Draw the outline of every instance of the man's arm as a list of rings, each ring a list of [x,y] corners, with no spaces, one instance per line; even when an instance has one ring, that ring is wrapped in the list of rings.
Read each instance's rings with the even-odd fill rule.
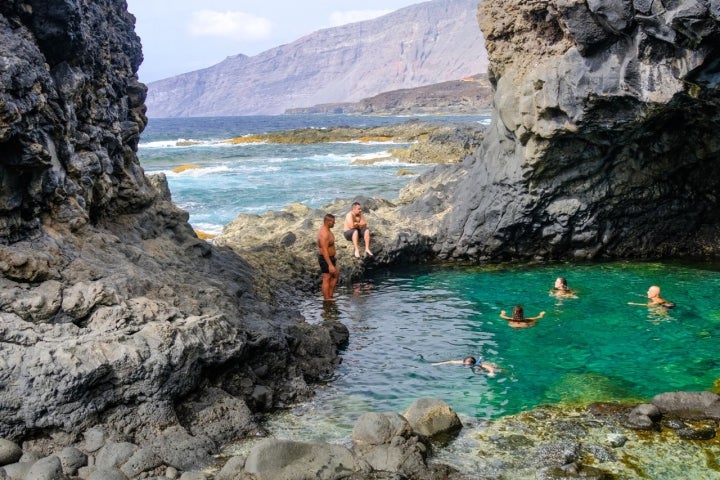
[[[464,362],[461,360],[450,360],[446,361],[434,363],[430,364],[433,366],[435,366],[449,364],[461,364]]]
[[[344,221],[343,230],[344,231],[350,230],[354,228],[356,228],[354,224],[352,213],[353,212],[349,212],[346,216]]]

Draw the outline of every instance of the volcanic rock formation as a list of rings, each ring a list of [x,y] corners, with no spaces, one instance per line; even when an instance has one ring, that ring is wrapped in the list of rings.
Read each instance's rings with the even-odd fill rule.
[[[720,177],[720,143],[716,134],[720,115],[718,108],[720,76],[720,5],[717,1],[695,0],[662,1],[576,0],[520,1],[483,0],[478,15],[490,58],[489,75],[495,87],[493,122],[479,151],[461,165],[441,167],[420,180],[436,186],[426,192],[423,200],[403,209],[403,214],[418,221],[431,213],[443,217],[434,250],[440,257],[472,260],[682,256],[718,253],[718,208]]]
[[[42,440],[62,430],[70,443],[81,430],[96,424],[139,443],[171,428],[202,437],[202,444],[217,445],[259,430],[248,411],[271,409],[312,393],[307,383],[330,373],[338,360],[337,348],[348,336],[341,324],[309,326],[296,310],[274,306],[284,289],[257,291],[255,281],[263,276],[232,252],[212,247],[197,237],[187,222],[188,214],[172,205],[164,177],[146,178],[136,156],[139,134],[145,126],[145,88],[135,76],[143,54],[124,0],[63,1],[11,0],[0,3],[0,264],[0,438]],[[224,404],[223,428],[218,428],[210,411]]]

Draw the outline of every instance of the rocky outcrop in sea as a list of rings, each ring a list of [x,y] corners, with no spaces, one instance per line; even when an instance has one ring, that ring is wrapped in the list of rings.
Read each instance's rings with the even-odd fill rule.
[[[470,76],[460,80],[454,80],[428,85],[385,92],[351,103],[331,103],[321,104],[310,107],[302,107],[287,109],[285,114],[342,114],[365,115],[453,115],[474,114],[485,111],[490,111],[492,106],[492,87],[485,73]]]

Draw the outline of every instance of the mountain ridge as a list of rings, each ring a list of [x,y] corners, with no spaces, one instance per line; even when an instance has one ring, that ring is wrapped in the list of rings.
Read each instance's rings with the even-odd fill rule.
[[[387,91],[439,83],[485,72],[487,68],[487,56],[477,19],[477,0],[433,0],[406,7],[376,19],[320,30],[252,57],[242,54],[234,55],[208,68],[149,83],[146,102],[149,117],[215,116],[269,114],[280,114],[290,108],[308,107],[322,103],[355,102]]]

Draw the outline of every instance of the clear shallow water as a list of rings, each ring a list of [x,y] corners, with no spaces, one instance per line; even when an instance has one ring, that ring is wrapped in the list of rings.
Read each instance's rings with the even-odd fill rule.
[[[386,117],[319,115],[282,115],[234,117],[164,119],[151,118],[142,136],[138,156],[146,173],[162,172],[166,174],[174,203],[188,212],[194,228],[210,233],[217,233],[240,213],[263,213],[269,210],[278,210],[297,201],[315,209],[338,198],[349,199],[360,195],[394,200],[404,184],[428,169],[429,165],[408,164],[389,158],[388,149],[405,147],[409,144],[347,142],[306,145],[250,144],[231,145],[223,141],[247,134],[344,125],[362,127],[396,124],[408,121],[408,117]],[[456,122],[487,122],[488,116],[452,116],[448,117],[423,117],[424,120]],[[365,157],[382,157],[388,155],[388,159],[369,165],[352,165],[353,160]],[[184,165],[199,167],[177,172],[173,170]],[[400,168],[410,174],[397,175]]]
[[[479,419],[496,418],[547,403],[650,399],[655,394],[676,390],[709,390],[720,375],[720,308],[714,296],[720,286],[720,272],[715,267],[660,263],[609,263],[605,264],[526,267],[462,268],[420,268],[392,272],[342,291],[336,306],[323,309],[318,299],[304,305],[304,314],[310,323],[339,318],[350,328],[350,343],[342,354],[343,361],[333,382],[321,389],[312,403],[295,408],[290,416],[278,419],[276,427],[286,435],[337,441],[348,436],[357,417],[367,411],[404,411],[416,397],[440,397],[462,416]],[[493,377],[459,365],[435,366],[431,363],[473,354],[497,364],[504,370]],[[546,315],[532,328],[514,329],[498,316],[501,309],[509,311],[520,302],[529,317],[546,310]],[[662,296],[678,304],[671,310],[626,305],[630,302],[644,302],[647,289],[652,283],[662,286]],[[560,300],[548,294],[556,277],[565,276],[578,297]]]

